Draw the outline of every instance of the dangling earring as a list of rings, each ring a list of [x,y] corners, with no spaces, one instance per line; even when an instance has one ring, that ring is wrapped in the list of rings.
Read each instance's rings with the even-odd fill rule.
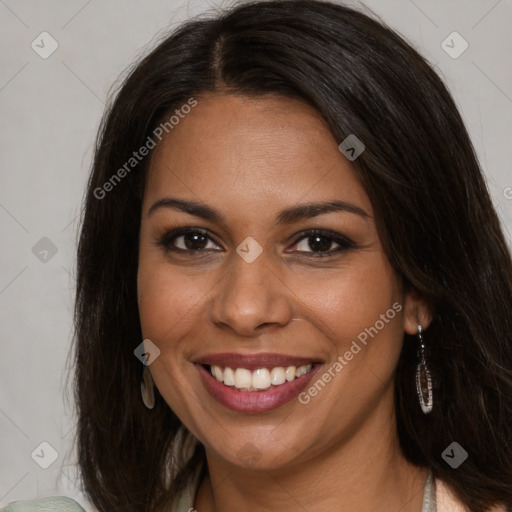
[[[149,370],[147,366],[144,366],[141,383],[141,392],[142,400],[145,406],[149,409],[154,409],[155,404],[154,382]]]
[[[424,414],[429,414],[433,408],[433,404],[432,381],[430,372],[428,369],[425,358],[425,348],[422,334],[423,330],[421,325],[418,324],[417,338],[419,343],[418,354],[420,359],[416,371],[416,388],[421,408]]]

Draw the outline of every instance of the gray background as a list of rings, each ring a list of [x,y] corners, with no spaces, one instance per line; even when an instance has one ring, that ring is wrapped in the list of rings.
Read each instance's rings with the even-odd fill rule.
[[[234,3],[166,0],[141,1],[57,0],[0,0],[0,28],[1,52],[0,85],[1,127],[0,219],[2,246],[0,253],[1,376],[0,395],[0,507],[10,501],[59,494],[69,495],[89,507],[78,490],[72,443],[74,428],[72,396],[70,392],[68,353],[71,339],[75,257],[79,210],[90,165],[94,138],[110,87],[147,44],[152,45],[165,30],[198,13]],[[512,223],[512,176],[510,169],[512,134],[512,73],[510,63],[511,44],[512,0],[365,0],[360,8],[368,7],[412,42],[438,70],[452,92],[463,115],[488,180],[493,199],[506,230],[509,242]],[[41,58],[30,45],[45,30],[58,42],[58,49],[46,59]],[[454,60],[440,45],[455,30],[470,44],[467,50]],[[47,470],[34,461],[48,462],[52,451],[39,443],[48,442],[59,456]],[[452,45],[460,49],[459,40]]]

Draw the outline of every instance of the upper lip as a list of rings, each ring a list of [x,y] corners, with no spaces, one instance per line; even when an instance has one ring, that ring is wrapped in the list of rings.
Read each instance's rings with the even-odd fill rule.
[[[260,368],[266,368],[294,366],[298,366],[312,364],[319,362],[316,358],[301,357],[290,355],[274,353],[244,354],[230,353],[217,353],[203,356],[193,361],[195,364],[214,365],[221,367],[238,368],[244,368],[250,370],[254,370]]]

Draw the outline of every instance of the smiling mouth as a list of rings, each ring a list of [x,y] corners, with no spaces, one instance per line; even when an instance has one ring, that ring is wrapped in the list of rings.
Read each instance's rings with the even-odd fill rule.
[[[242,392],[254,392],[267,390],[278,387],[286,383],[297,379],[307,374],[312,370],[314,363],[298,366],[279,366],[271,368],[258,368],[252,371],[248,369],[239,367],[237,368],[223,367],[216,365],[203,365],[217,381],[227,386]]]
[[[320,370],[325,362],[320,358],[272,352],[246,353],[232,353],[224,352],[206,354],[199,356],[192,362],[196,368],[204,388],[213,399],[226,408],[239,413],[258,413],[269,412],[291,402],[308,384]]]

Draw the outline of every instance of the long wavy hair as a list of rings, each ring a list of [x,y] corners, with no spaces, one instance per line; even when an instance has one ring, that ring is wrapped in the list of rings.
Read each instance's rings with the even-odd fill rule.
[[[189,443],[191,435],[157,391],[155,408],[148,412],[140,398],[141,365],[133,351],[142,341],[136,286],[141,203],[150,154],[116,181],[111,178],[150,137],[161,122],[193,97],[200,103],[202,94],[221,92],[256,97],[267,94],[301,99],[314,107],[324,117],[337,141],[355,133],[367,148],[354,163],[354,168],[373,205],[379,235],[388,258],[407,290],[415,290],[430,303],[434,319],[424,336],[433,377],[434,411],[424,416],[417,402],[414,375],[417,362],[414,339],[406,333],[396,375],[396,415],[400,444],[406,458],[415,465],[430,468],[435,476],[445,481],[473,512],[482,512],[498,501],[512,507],[512,269],[511,256],[469,136],[450,93],[426,60],[392,29],[362,12],[334,3],[312,0],[248,2],[225,11],[185,22],[139,59],[112,94],[97,137],[93,166],[85,195],[78,251],[74,351],[76,374],[74,390],[78,414],[77,449],[84,490],[99,512],[154,512],[173,501],[206,461],[203,445]],[[455,440],[469,453],[467,460],[454,471],[440,455]]]

